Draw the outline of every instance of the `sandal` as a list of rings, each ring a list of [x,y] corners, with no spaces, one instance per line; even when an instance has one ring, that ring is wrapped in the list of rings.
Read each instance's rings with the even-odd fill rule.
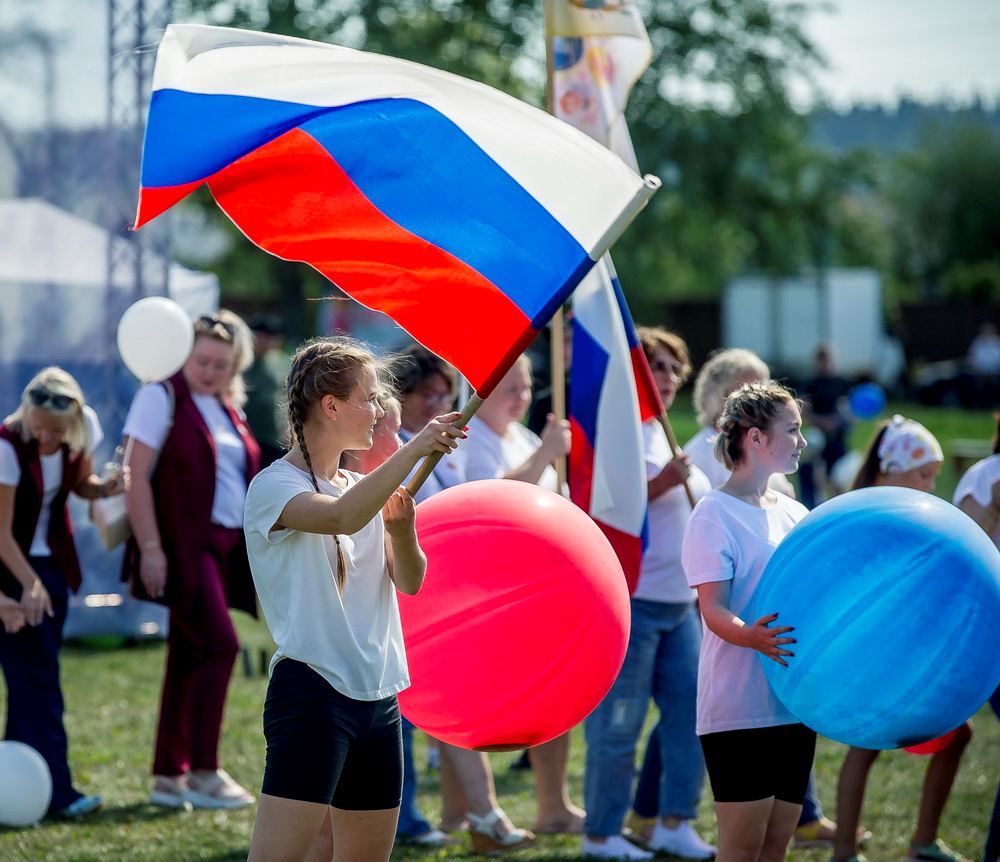
[[[201,779],[192,773],[188,773],[188,787],[184,794],[184,798],[193,808],[212,809],[235,809],[248,806],[256,801],[254,795],[238,784],[225,770],[219,769],[214,774]]]
[[[629,812],[626,822],[627,831],[644,844],[648,842],[652,835],[653,830],[658,820],[657,816],[649,817],[643,817],[633,809]],[[627,832],[623,830],[623,835],[628,838]]]
[[[480,817],[470,812],[466,815],[470,823],[469,835],[475,852],[491,857],[528,847],[535,842],[535,836],[531,831],[514,828],[502,835],[498,827],[500,822],[506,815],[501,809],[495,808]]]
[[[156,776],[154,780],[154,786],[149,799],[150,804],[168,808],[181,809],[191,807],[186,798],[186,785],[182,777]]]
[[[909,847],[908,860],[921,860],[921,862],[969,862],[965,858],[950,848],[942,841],[938,839],[925,846],[921,846],[911,841]]]
[[[802,825],[796,828],[794,834],[794,847],[799,849],[820,848],[827,848],[832,847],[836,831],[836,823],[825,817]],[[856,834],[856,842],[859,847],[872,837],[872,833],[864,828],[859,827]]]

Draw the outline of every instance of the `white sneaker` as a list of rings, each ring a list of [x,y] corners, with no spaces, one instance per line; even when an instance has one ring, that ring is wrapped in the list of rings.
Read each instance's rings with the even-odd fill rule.
[[[582,854],[584,858],[593,859],[618,860],[649,860],[654,858],[654,854],[637,847],[620,835],[609,836],[604,843],[591,840],[584,836],[582,842]]]
[[[718,849],[702,840],[696,833],[688,820],[682,820],[676,829],[671,829],[663,825],[662,821],[658,820],[654,827],[653,834],[649,842],[649,847],[653,850],[660,852],[666,852],[676,856],[688,859],[701,860],[713,859]]]

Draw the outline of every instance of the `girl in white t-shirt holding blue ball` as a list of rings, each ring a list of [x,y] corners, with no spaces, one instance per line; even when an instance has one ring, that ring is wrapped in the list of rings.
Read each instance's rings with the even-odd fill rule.
[[[308,341],[294,355],[286,386],[292,447],[289,453],[256,476],[247,494],[245,525],[250,563],[260,603],[276,646],[263,716],[268,753],[249,862],[331,859],[335,841],[338,860],[388,860],[391,851],[402,786],[400,719],[395,696],[409,684],[395,589],[414,595],[422,584],[427,562],[416,538],[414,501],[400,483],[420,458],[435,452],[449,453],[466,433],[451,424],[460,414],[439,415],[367,477],[338,468],[343,452],[371,448],[375,421],[384,414],[378,402],[380,365],[373,355],[352,339],[330,338]]]
[[[798,722],[771,691],[757,652],[783,665],[793,643],[790,627],[780,625],[778,609],[753,621],[754,593],[770,558],[784,536],[808,513],[803,505],[768,487],[773,473],[793,474],[806,443],[802,435],[799,403],[781,383],[746,383],[728,396],[720,420],[715,453],[732,472],[727,480],[700,500],[688,524],[683,542],[682,563],[689,585],[696,588],[705,628],[699,663],[696,730],[700,738],[715,800],[718,828],[717,862],[751,859],[767,862],[783,861],[797,822],[815,750],[815,733]]]

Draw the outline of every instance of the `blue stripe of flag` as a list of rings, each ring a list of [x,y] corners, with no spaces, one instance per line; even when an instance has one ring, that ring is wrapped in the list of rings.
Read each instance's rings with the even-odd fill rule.
[[[317,140],[372,203],[400,227],[453,255],[492,282],[523,311],[537,329],[544,325],[592,265],[584,249],[553,216],[452,121],[425,103],[410,99],[382,99],[335,107],[319,107],[251,97],[158,90],[153,95],[142,170],[143,187],[177,186],[201,180],[296,126]],[[441,284],[441,301],[462,301],[448,294],[448,284]]]
[[[574,319],[572,336],[573,352],[572,383],[570,395],[570,415],[583,431],[592,448],[596,450],[598,412],[602,392],[609,362],[608,354],[589,332]]]

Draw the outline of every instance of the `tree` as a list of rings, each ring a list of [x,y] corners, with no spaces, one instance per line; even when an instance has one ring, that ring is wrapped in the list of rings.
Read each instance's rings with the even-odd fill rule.
[[[926,299],[942,299],[948,291],[960,298],[1000,296],[1000,282],[995,281],[1000,265],[1000,136],[982,119],[965,119],[950,127],[937,122],[928,123],[919,135],[917,148],[893,158],[885,196],[895,212],[894,224],[897,249],[896,269],[901,281]]]

